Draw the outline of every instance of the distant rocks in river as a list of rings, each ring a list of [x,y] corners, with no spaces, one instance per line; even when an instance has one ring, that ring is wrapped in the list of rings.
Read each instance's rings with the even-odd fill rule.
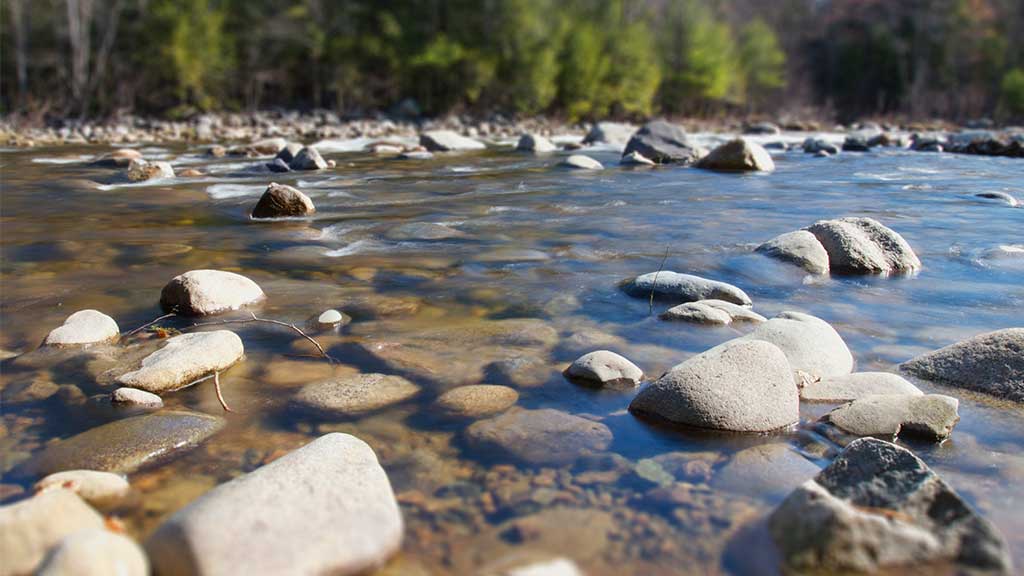
[[[706,279],[698,276],[662,270],[641,275],[621,285],[623,289],[629,296],[645,298],[653,295],[657,298],[687,302],[711,299],[717,299],[741,305],[751,305],[751,299],[740,289],[727,283]]]
[[[781,133],[779,126],[771,122],[757,122],[759,123],[750,124],[744,127],[743,134],[758,135],[777,135]]]
[[[671,308],[664,312],[659,317],[664,320],[687,321],[701,324],[720,325],[727,325],[736,321],[753,322],[757,323],[767,321],[764,317],[754,312],[748,307],[718,299],[705,299],[681,304]]]
[[[173,310],[182,315],[195,316],[209,315],[237,309],[263,300],[265,295],[260,287],[247,277],[231,272],[205,269],[186,272],[174,278],[162,289],[160,303],[164,310],[169,311]]]
[[[636,130],[635,126],[628,124],[609,122],[597,122],[591,128],[582,140],[582,145],[607,144],[620,148],[624,148]]]
[[[813,154],[824,153],[830,155],[834,155],[840,153],[840,148],[836,145],[819,138],[808,138],[803,142],[802,147],[804,152]]]
[[[389,480],[370,446],[353,436],[332,432],[256,470],[215,488],[174,514],[155,530],[145,544],[155,571],[161,574],[243,574],[253,576],[279,574],[328,574],[351,575],[371,572],[399,550],[403,535],[403,519]],[[225,530],[224,521],[230,518],[230,529]]]
[[[327,169],[329,165],[314,147],[308,146],[298,151],[292,159],[288,163],[290,170],[300,171],[319,170]]]
[[[85,345],[110,341],[117,339],[120,335],[119,329],[115,321],[107,315],[95,310],[88,309],[76,312],[70,315],[61,326],[51,331],[42,343],[47,346],[68,346]]]
[[[623,153],[623,156],[635,151],[657,163],[662,164],[668,163],[691,164],[700,159],[704,154],[704,150],[692,143],[681,126],[662,120],[656,120],[646,124],[631,137]]]
[[[984,393],[1003,399],[1024,402],[1024,327],[1005,329],[978,335],[965,340],[919,356],[901,365],[902,370],[917,377],[948,385]]]
[[[570,169],[593,170],[601,170],[605,167],[600,162],[588,156],[579,154],[573,154],[564,159],[559,165]]]
[[[538,134],[523,134],[520,138],[516,146],[516,150],[521,151],[539,153],[543,153],[556,151],[557,147],[548,139]]]
[[[436,152],[459,151],[482,150],[486,148],[485,144],[476,140],[461,135],[451,130],[435,130],[423,132],[420,136],[420,145],[424,146],[428,151]]]
[[[276,153],[274,160],[280,160],[287,165],[293,161],[305,147],[301,144],[296,142],[289,142]]]
[[[845,432],[860,436],[918,436],[933,440],[943,440],[949,436],[959,419],[957,398],[936,394],[922,395],[865,395],[835,409],[822,418]]]
[[[771,257],[796,264],[815,274],[830,272],[850,274],[875,274],[912,273],[921,269],[921,262],[905,239],[893,230],[873,219],[864,217],[848,217],[832,220],[821,220],[803,230],[783,234],[757,247],[757,251]]]
[[[161,348],[143,359],[139,368],[118,377],[117,382],[125,386],[157,394],[178,390],[191,384],[196,380],[206,375],[225,370],[240,360],[244,352],[242,341],[235,333],[227,330],[182,334],[169,338]]]
[[[716,171],[733,171],[737,172],[750,171],[772,171],[776,168],[770,154],[759,144],[739,138],[730,141],[715,148],[708,154],[695,163],[695,167]]]
[[[334,378],[311,383],[302,387],[294,397],[295,404],[303,408],[327,415],[352,417],[362,415],[406,400],[419,393],[420,388],[405,378],[400,376],[372,373]]]
[[[251,213],[252,218],[258,219],[306,216],[315,213],[316,209],[311,199],[299,190],[290,186],[271,183],[266,189]]]
[[[121,168],[128,167],[133,160],[142,160],[143,156],[139,150],[132,148],[121,148],[113,151],[93,161],[92,164],[96,166],[115,168]]]
[[[774,258],[795,264],[814,274],[825,274],[829,272],[829,257],[824,247],[813,234],[805,230],[800,230],[780,235],[758,246],[756,251]]]
[[[968,570],[1010,574],[1011,562],[1006,542],[992,523],[978,515],[955,491],[908,450],[883,440],[865,438],[854,441],[821,473],[798,488],[769,517],[769,530],[781,553],[784,568],[794,573],[872,572],[924,565],[932,562],[951,561]]]
[[[0,507],[0,556],[3,560],[0,569],[4,575],[34,574],[45,560],[47,553],[67,537],[83,530],[104,529],[104,519],[71,490],[47,490],[30,498]]]
[[[804,313],[792,311],[785,311],[759,325],[751,332],[741,337],[743,339],[760,340],[772,343],[784,352],[798,382],[806,377],[819,378],[849,374],[853,367],[853,356],[842,338],[831,325],[817,317]]]
[[[281,137],[271,137],[253,141],[248,146],[248,148],[262,155],[271,155],[276,154],[286,147],[288,144],[287,140]]]
[[[639,385],[643,377],[643,371],[625,357],[607,350],[598,350],[584,355],[574,361],[565,371],[566,377],[572,380],[586,385],[598,387],[614,387],[631,388]]]
[[[537,410],[521,410],[509,411],[490,419],[475,422],[466,431],[467,440],[472,447],[483,450],[497,449],[504,454],[531,465],[548,465],[555,466],[571,463],[588,453],[603,451],[610,445],[613,437],[611,431],[603,424],[553,409],[546,408]]]
[[[128,180],[134,182],[146,181],[151,179],[164,178],[173,178],[175,174],[174,170],[168,162],[162,161],[147,161],[140,158],[132,160],[128,167],[126,174]]]
[[[922,395],[921,390],[905,379],[896,374],[881,372],[857,372],[849,374],[825,377],[811,382],[805,382],[801,390],[801,400],[811,402],[847,402],[872,395]]]

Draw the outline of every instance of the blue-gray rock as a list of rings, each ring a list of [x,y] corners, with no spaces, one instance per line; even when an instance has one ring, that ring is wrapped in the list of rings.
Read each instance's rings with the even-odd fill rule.
[[[981,334],[968,339],[919,356],[901,365],[902,370],[920,378],[988,394],[1003,399],[1024,402],[1024,328],[1008,328],[1002,330]]]
[[[690,141],[685,131],[681,126],[662,120],[656,120],[646,124],[631,137],[623,153],[623,156],[635,151],[659,164],[670,163],[691,164],[700,159],[704,153],[702,149]]]
[[[658,272],[653,272],[641,275],[623,284],[623,290],[632,297],[649,298],[653,291],[655,298],[689,302],[701,300],[716,299],[743,305],[751,305],[751,299],[741,289],[729,284],[692,275],[663,270]]]

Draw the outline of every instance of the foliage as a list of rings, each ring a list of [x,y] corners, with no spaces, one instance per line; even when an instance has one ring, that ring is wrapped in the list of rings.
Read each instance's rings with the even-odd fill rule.
[[[1008,115],[1015,118],[1020,118],[1024,117],[1024,68],[1015,68],[1006,73],[1001,82],[1001,94],[1000,92],[1002,110]]]

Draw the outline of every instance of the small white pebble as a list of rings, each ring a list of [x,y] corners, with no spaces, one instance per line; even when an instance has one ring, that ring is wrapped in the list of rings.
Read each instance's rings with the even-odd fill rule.
[[[113,403],[121,403],[149,407],[162,407],[163,403],[161,397],[155,394],[138,389],[126,387],[116,389],[112,394],[111,399]]]
[[[322,325],[333,325],[341,323],[343,319],[343,316],[338,310],[330,309],[323,312],[318,318],[318,323]]]

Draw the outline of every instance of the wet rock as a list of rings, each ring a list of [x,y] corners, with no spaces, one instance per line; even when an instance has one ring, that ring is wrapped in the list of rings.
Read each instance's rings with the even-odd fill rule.
[[[515,356],[510,358],[495,361],[487,365],[484,369],[484,378],[490,381],[517,387],[525,388],[541,386],[545,383],[554,375],[555,371],[548,363],[540,358],[529,356]]]
[[[199,413],[179,411],[160,411],[153,413],[119,420],[88,430],[77,435],[48,445],[38,456],[25,463],[23,471],[38,476],[44,476],[57,472],[80,469],[104,471],[125,474],[133,472],[147,465],[151,465],[193,448],[222,429],[226,421],[222,418]]]
[[[120,168],[129,166],[133,160],[142,160],[142,155],[139,150],[130,148],[122,148],[113,151],[92,162],[93,165],[98,166],[112,168]]]
[[[629,296],[647,298],[654,292],[655,297],[686,302],[714,299],[730,302],[741,305],[751,305],[751,300],[741,289],[729,284],[692,275],[663,270],[659,272],[653,272],[641,275],[623,285],[623,289]]]
[[[339,311],[332,309],[330,309],[323,312],[318,316],[317,321],[318,326],[322,328],[328,328],[346,324],[352,320]]]
[[[807,138],[802,145],[803,150],[805,153],[818,154],[823,152],[829,155],[837,155],[841,150],[835,145],[824,140],[816,138]]]
[[[577,154],[573,154],[564,159],[559,165],[571,169],[596,170],[601,170],[604,168],[602,164],[596,160],[585,155]]]
[[[328,163],[324,160],[318,151],[313,147],[308,146],[301,149],[288,164],[289,168],[296,171],[323,170],[329,167]]]
[[[173,178],[175,174],[173,169],[169,163],[162,161],[154,161],[152,162],[140,159],[133,159],[129,165],[126,174],[129,181],[138,182],[159,178]]]
[[[280,158],[276,158],[273,160],[265,164],[266,168],[270,171],[276,173],[284,173],[292,171],[289,166],[285,161]]]
[[[157,394],[178,390],[191,384],[200,377],[227,369],[242,358],[244,349],[241,339],[233,332],[227,330],[182,334],[168,339],[163,347],[143,359],[140,368],[117,377],[117,382],[125,386]]]
[[[715,488],[759,498],[767,497],[779,501],[793,490],[820,472],[820,468],[796,451],[791,445],[781,442],[775,442],[745,449],[738,452],[715,475],[713,484]]]
[[[401,160],[428,160],[434,158],[434,154],[428,151],[422,150],[416,150],[412,151],[407,151],[398,155],[397,158]]]
[[[895,374],[880,372],[858,372],[849,374],[828,377],[805,383],[801,390],[801,399],[810,402],[847,402],[872,395],[922,395],[922,391],[905,379]]]
[[[557,147],[548,139],[538,134],[523,134],[517,143],[516,150],[521,151],[539,153],[543,153],[556,151]]]
[[[380,374],[359,374],[354,376],[346,376],[328,379],[308,384],[302,387],[294,397],[294,402],[301,407],[321,413],[342,416],[360,415],[407,400],[419,392],[420,388],[408,380],[399,376]]]
[[[798,265],[814,274],[825,274],[829,272],[829,257],[824,247],[812,233],[805,230],[800,230],[780,235],[758,246],[756,251],[771,257]]]
[[[629,166],[654,166],[656,163],[638,152],[635,151],[623,156],[620,160],[620,165]]]
[[[14,576],[33,573],[44,559],[46,553],[68,535],[87,529],[103,529],[104,519],[70,490],[54,490],[41,493],[31,498],[5,506],[0,506],[0,561],[0,574]]]
[[[362,574],[381,566],[402,545],[403,521],[391,485],[373,450],[357,437],[332,432],[248,474],[215,488],[170,517],[145,543],[155,571],[162,574],[244,574],[248,575],[295,574]],[[231,530],[224,530],[224,519],[230,518]]]
[[[757,123],[751,124],[744,128],[744,133],[752,135],[777,135],[781,133],[781,129],[775,124],[771,122],[761,122]]]
[[[1009,328],[993,332],[985,333],[917,357],[901,365],[902,370],[921,378],[980,392],[1004,399],[1024,402],[1024,328]]]
[[[628,408],[633,413],[658,417],[670,422],[702,428],[741,432],[767,432],[795,424],[799,418],[799,402],[797,389],[793,382],[792,371],[782,351],[772,344],[762,341],[732,340],[693,357],[678,365],[638,394]]]
[[[222,158],[226,156],[227,152],[226,148],[221,145],[212,145],[207,147],[205,151],[205,155],[214,158]]]
[[[849,374],[853,367],[853,357],[842,337],[826,322],[814,316],[798,312],[787,311],[781,313],[764,323],[742,338],[767,341],[775,345],[784,352],[793,371],[802,374],[797,374],[798,382],[805,377],[820,378]]]
[[[481,150],[486,148],[485,144],[476,140],[462,136],[453,131],[447,130],[424,131],[420,136],[420,145],[424,146],[427,150],[433,152]]]
[[[450,415],[466,418],[481,418],[495,415],[508,409],[518,401],[519,393],[514,389],[506,386],[496,385],[467,385],[454,388],[444,393],[437,399],[436,404],[441,410]]]
[[[842,218],[835,220],[822,220],[807,228],[822,244],[829,256],[830,269],[834,272],[870,274],[877,273],[910,273],[921,269],[921,262],[907,242],[897,233],[871,218]]]
[[[251,213],[251,218],[273,218],[306,216],[315,213],[316,209],[311,199],[299,190],[290,186],[271,183],[266,189]]]
[[[47,374],[33,374],[17,378],[7,383],[0,392],[0,396],[4,405],[12,405],[24,403],[44,401],[52,397],[59,392],[60,388]]]
[[[577,359],[566,369],[565,374],[567,378],[592,386],[603,387],[616,387],[631,388],[639,385],[643,377],[643,371],[623,356],[607,350],[598,350],[584,355]]]
[[[93,506],[102,509],[114,507],[123,501],[131,493],[131,488],[128,482],[123,476],[108,472],[92,470],[69,470],[50,474],[35,484],[34,489],[37,492],[56,489],[63,489],[71,491]]]
[[[175,310],[178,314],[198,316],[215,314],[240,308],[263,300],[265,295],[260,287],[250,279],[235,273],[217,270],[192,270],[174,278],[162,289],[160,303],[165,311]]]
[[[1019,205],[1018,199],[1008,193],[995,191],[997,192],[983,192],[975,193],[974,196],[980,198],[997,201],[1012,207],[1015,207]]]
[[[129,405],[150,408],[159,408],[163,407],[163,402],[160,396],[140,389],[126,387],[122,387],[115,390],[111,395],[111,401],[116,404]]]
[[[582,145],[604,144],[608,144],[623,148],[636,130],[634,126],[627,124],[611,122],[599,122],[594,124],[582,140]]]
[[[300,143],[294,142],[289,142],[276,153],[275,160],[281,160],[286,165],[290,164],[305,147]]]
[[[994,526],[975,512],[940,478],[908,450],[881,440],[865,438],[854,441],[820,474],[797,489],[779,506],[769,519],[769,529],[781,553],[786,568],[797,573],[857,571],[868,572],[945,560],[950,560],[967,569],[1011,573],[1011,562],[1005,541]]]
[[[467,429],[466,433],[469,444],[476,449],[487,450],[496,449],[516,459],[532,465],[558,465],[571,463],[585,453],[605,450],[612,441],[612,432],[603,424],[552,409],[510,411],[493,418],[476,422]]]
[[[948,437],[959,420],[957,399],[947,396],[930,394],[928,395],[874,395],[862,397],[832,411],[822,418],[846,432],[859,436],[887,436],[891,438],[901,435],[919,436],[934,440],[942,440]]]
[[[414,240],[423,241],[431,241],[455,239],[467,237],[465,233],[455,228],[440,224],[425,222],[409,222],[389,229],[385,235],[389,239],[399,241],[410,241]]]
[[[147,576],[149,572],[148,560],[142,548],[128,537],[100,528],[79,531],[65,537],[47,557],[38,571],[36,576]]]
[[[746,307],[722,300],[710,299],[686,303],[670,308],[658,317],[664,320],[686,321],[705,324],[728,325],[735,321],[764,322],[765,318]]]
[[[842,151],[865,152],[870,151],[870,146],[867,138],[861,135],[847,135],[844,140],[842,147]]]
[[[672,163],[690,164],[697,161],[703,154],[702,150],[690,141],[685,131],[681,126],[661,120],[656,120],[646,124],[632,136],[626,146],[623,156],[635,151],[659,164]]]
[[[760,145],[740,138],[730,141],[715,148],[706,156],[700,159],[696,164],[697,168],[719,171],[772,171],[776,168],[770,154]]]

